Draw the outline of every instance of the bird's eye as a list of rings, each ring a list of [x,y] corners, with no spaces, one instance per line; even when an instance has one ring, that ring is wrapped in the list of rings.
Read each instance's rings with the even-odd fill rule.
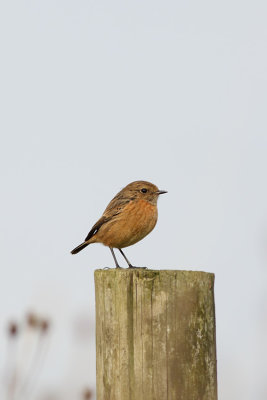
[[[147,189],[146,188],[142,188],[141,191],[142,193],[146,193],[147,191]]]

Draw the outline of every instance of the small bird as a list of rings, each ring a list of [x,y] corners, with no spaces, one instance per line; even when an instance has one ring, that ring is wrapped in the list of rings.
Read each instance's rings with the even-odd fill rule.
[[[87,246],[92,243],[100,243],[109,247],[115,262],[116,268],[121,268],[118,263],[113,249],[117,248],[120,252],[128,264],[129,268],[134,268],[121,249],[130,246],[141,240],[152,231],[156,224],[158,215],[157,206],[157,202],[159,195],[167,192],[163,190],[159,190],[157,186],[149,182],[143,181],[136,181],[129,184],[125,187],[111,200],[100,219],[95,223],[82,244],[73,249],[70,253],[76,254]]]

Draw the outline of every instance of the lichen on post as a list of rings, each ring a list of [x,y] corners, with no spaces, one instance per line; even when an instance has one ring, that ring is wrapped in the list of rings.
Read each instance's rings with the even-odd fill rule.
[[[217,395],[214,287],[214,275],[205,272],[163,270],[124,269],[95,270],[96,314],[96,352],[97,374],[97,400],[217,400]]]

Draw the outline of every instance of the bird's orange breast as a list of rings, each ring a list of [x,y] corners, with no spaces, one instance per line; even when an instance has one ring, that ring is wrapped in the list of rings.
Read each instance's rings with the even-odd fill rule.
[[[157,210],[157,206],[150,203],[144,200],[130,201],[121,211],[118,215],[115,216],[101,227],[95,236],[95,242],[100,242],[109,247],[122,248],[132,245],[142,239],[153,230],[156,224],[158,215]]]

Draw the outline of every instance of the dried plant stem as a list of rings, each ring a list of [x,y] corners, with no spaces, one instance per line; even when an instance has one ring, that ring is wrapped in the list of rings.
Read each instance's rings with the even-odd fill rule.
[[[40,373],[49,345],[48,335],[47,332],[41,331],[38,332],[38,336],[36,345],[36,349],[33,356],[32,361],[29,367],[29,369],[21,386],[18,395],[17,399],[20,400],[24,399],[29,400],[32,393],[34,389],[34,386]]]
[[[17,381],[17,377],[15,363],[17,351],[17,341],[15,337],[13,336],[9,336],[8,339],[6,356],[6,360],[4,370],[4,378],[6,385],[6,396],[7,400],[13,400],[16,388]]]

